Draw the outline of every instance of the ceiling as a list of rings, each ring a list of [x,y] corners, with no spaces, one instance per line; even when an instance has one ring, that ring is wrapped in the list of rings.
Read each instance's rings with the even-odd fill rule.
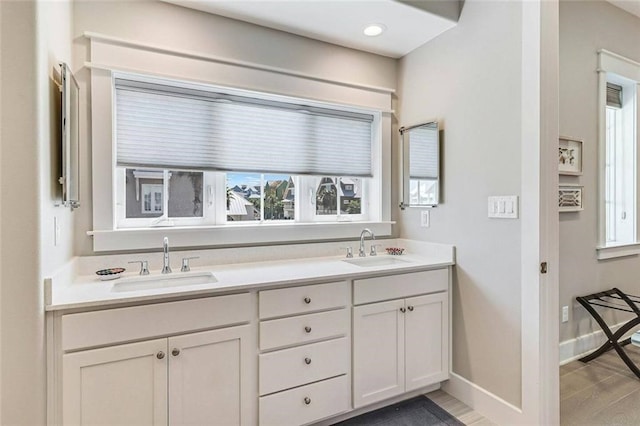
[[[458,0],[441,0],[435,1],[413,0],[160,0],[170,3],[263,26],[335,44],[394,58],[400,58],[420,46],[456,25],[459,15],[462,1]],[[628,12],[640,17],[640,0],[605,0]],[[374,38],[363,35],[363,28],[372,23],[382,24],[387,28],[384,33]]]
[[[166,2],[271,28],[339,45],[395,58],[403,56],[456,25],[460,9],[459,0],[444,0],[431,2],[403,0],[294,0],[161,0]],[[387,29],[380,36],[368,37],[363,34],[363,28],[372,23],[383,24]]]
[[[640,17],[640,0],[606,0],[610,3],[630,13]]]

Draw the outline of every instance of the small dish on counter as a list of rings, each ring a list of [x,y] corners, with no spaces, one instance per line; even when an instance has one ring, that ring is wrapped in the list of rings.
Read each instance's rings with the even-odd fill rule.
[[[404,248],[390,247],[385,249],[388,254],[391,255],[402,255],[404,251]]]
[[[119,268],[109,268],[96,271],[97,276],[98,275],[99,279],[103,281],[112,280],[119,278],[120,278],[121,274],[125,271],[125,268],[117,267]]]

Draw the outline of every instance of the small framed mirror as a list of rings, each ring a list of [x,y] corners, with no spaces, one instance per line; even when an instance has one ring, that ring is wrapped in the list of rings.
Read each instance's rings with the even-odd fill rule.
[[[436,207],[440,201],[440,152],[439,129],[438,123],[434,121],[408,127],[403,127],[399,129],[401,136],[401,156],[402,184],[400,202],[400,208],[413,207]]]
[[[58,181],[62,186],[62,204],[72,209],[80,207],[79,193],[79,87],[67,64],[61,62],[61,108],[62,112],[61,117],[61,124],[62,132],[61,139],[62,167],[61,176]]]

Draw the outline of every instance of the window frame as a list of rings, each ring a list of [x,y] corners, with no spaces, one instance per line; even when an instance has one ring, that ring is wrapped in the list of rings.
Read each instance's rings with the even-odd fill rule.
[[[306,221],[293,223],[289,221],[267,221],[250,225],[235,223],[220,224],[226,216],[226,206],[214,201],[213,222],[200,226],[190,226],[186,223],[181,223],[169,228],[144,228],[145,223],[133,224],[127,228],[117,228],[118,217],[115,200],[117,199],[115,173],[114,113],[115,96],[114,75],[119,72],[108,69],[92,69],[92,96],[93,178],[94,230],[87,233],[93,237],[94,251],[130,250],[156,248],[159,234],[173,237],[172,245],[179,247],[213,247],[227,245],[248,245],[288,242],[334,240],[353,234],[355,238],[363,227],[369,227],[380,236],[391,235],[390,172],[391,128],[391,111],[369,106],[343,104],[335,101],[327,102],[292,96],[282,96],[294,100],[302,100],[324,107],[334,107],[342,105],[346,110],[363,110],[374,115],[372,146],[372,169],[374,177],[369,188],[370,204],[376,206],[369,210],[369,219],[364,221],[332,222]],[[225,178],[216,178],[213,183],[214,193],[223,193],[226,187]],[[112,161],[104,161],[104,142],[108,147]],[[231,89],[217,85],[222,89],[249,92],[242,89]],[[188,80],[180,76],[180,81],[188,85]],[[301,204],[297,199],[296,208]],[[101,199],[101,195],[111,194]],[[202,200],[205,207],[208,201]]]
[[[601,260],[640,254],[640,245],[638,204],[640,187],[637,170],[640,163],[640,142],[639,135],[640,111],[638,106],[640,95],[640,64],[627,58],[605,50],[600,50],[598,53],[599,71],[598,122],[599,167],[598,216],[598,244],[596,248],[597,258]],[[607,83],[614,83],[623,86],[624,95],[622,113],[624,122],[633,124],[624,124],[623,132],[627,133],[624,137],[633,144],[634,152],[632,156],[627,156],[626,161],[632,160],[634,164],[616,164],[614,173],[626,173],[634,184],[633,195],[625,195],[625,202],[632,205],[632,238],[628,241],[607,241],[608,236],[607,228],[612,226],[612,222],[607,215],[611,211],[608,207],[607,189],[607,173],[611,171],[608,166],[607,124]],[[620,172],[619,167],[627,167],[626,171]],[[622,202],[619,196],[614,203]]]

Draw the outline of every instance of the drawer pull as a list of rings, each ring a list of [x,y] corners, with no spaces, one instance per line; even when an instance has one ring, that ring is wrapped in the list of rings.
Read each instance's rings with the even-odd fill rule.
[[[304,330],[305,330],[306,333],[310,333],[312,330],[313,329],[309,326],[305,326]]]
[[[400,312],[403,313],[407,312],[406,311],[406,310],[403,306],[401,309],[400,307]]]
[[[174,356],[178,356],[180,353],[180,349],[176,348],[175,347],[172,351],[172,355]]]
[[[310,405],[311,401],[312,400],[308,397],[306,397],[304,398],[304,402],[306,405]]]
[[[408,308],[406,308],[410,311],[413,311],[414,309],[414,307],[412,306],[408,306]]]
[[[307,358],[304,359],[304,362],[308,365],[310,365],[312,361],[311,359],[307,357]]]
[[[161,359],[160,360],[164,358],[165,357],[165,353],[163,351],[159,351],[156,355],[157,359]]]
[[[310,297],[306,297],[305,296],[304,301],[306,304],[310,304],[311,303],[311,299]]]

